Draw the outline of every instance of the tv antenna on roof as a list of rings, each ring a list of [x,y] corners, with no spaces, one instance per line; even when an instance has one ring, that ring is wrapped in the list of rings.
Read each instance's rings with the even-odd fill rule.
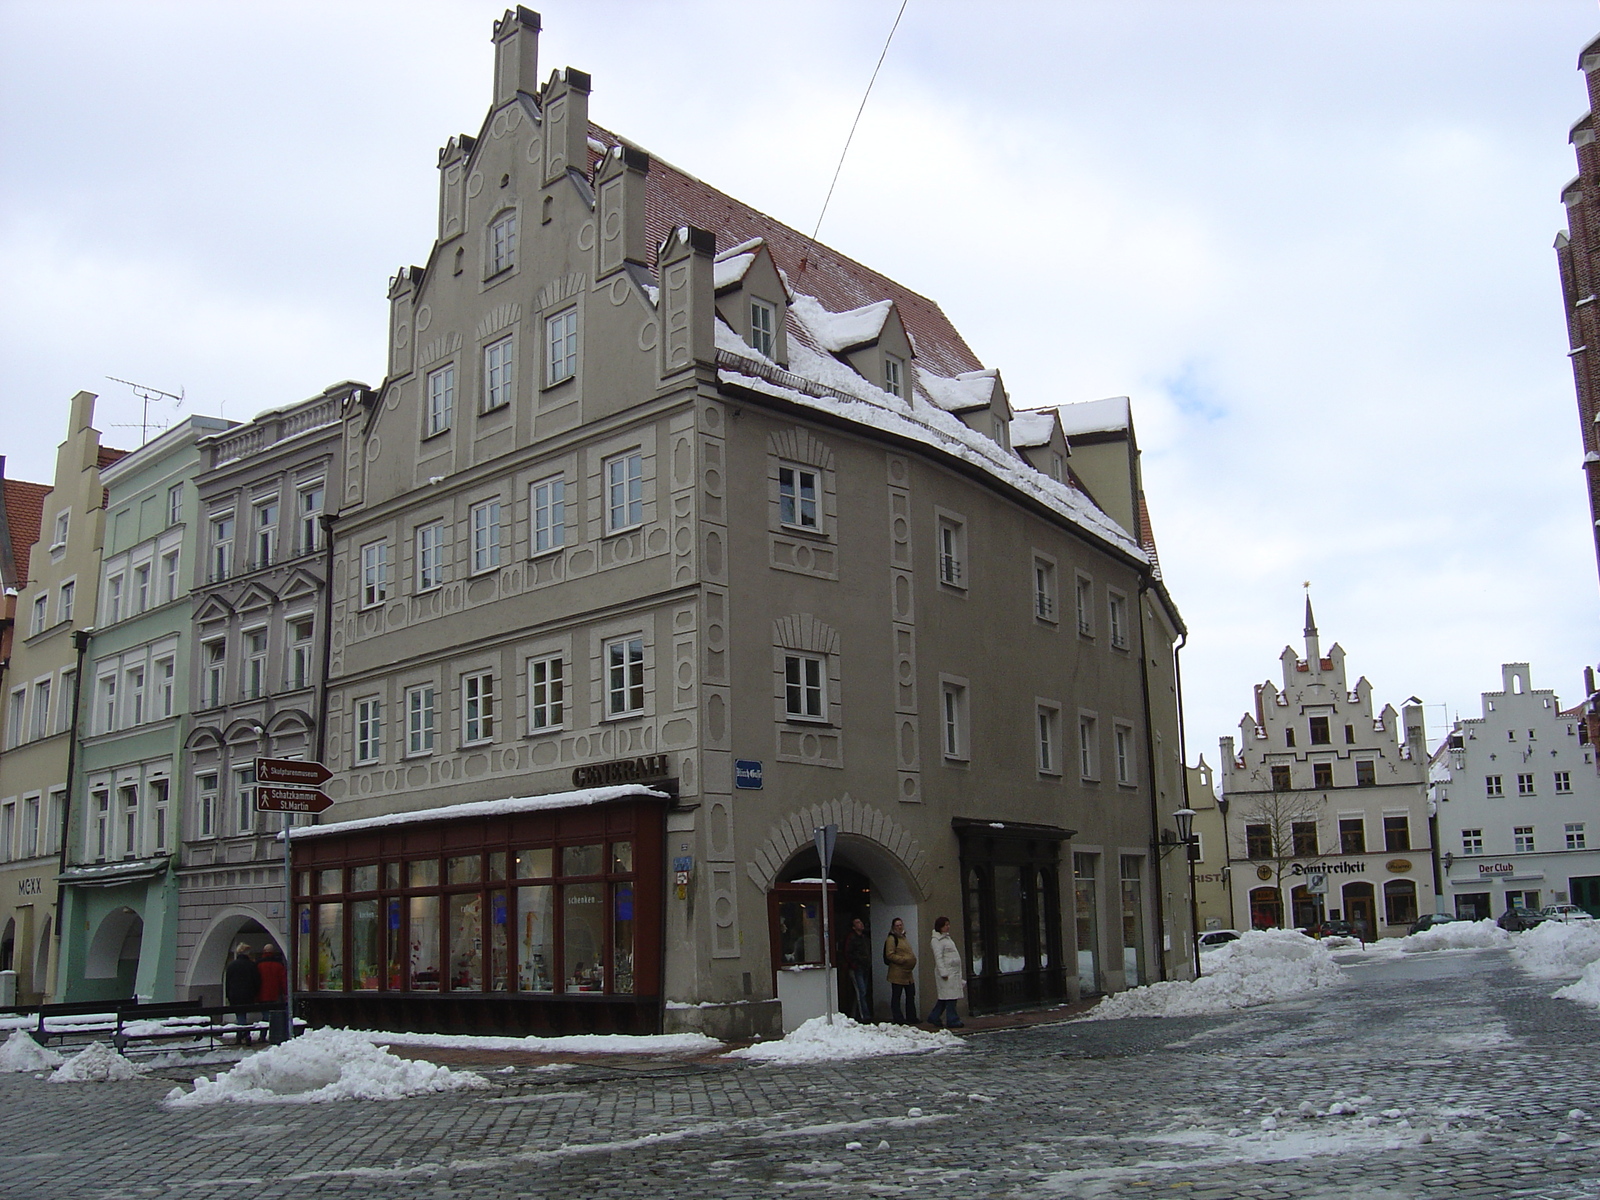
[[[134,393],[142,402],[142,411],[141,422],[138,427],[141,431],[141,446],[147,443],[152,425],[150,418],[150,406],[152,402],[172,401],[180,410],[183,405],[185,397],[183,392],[175,394],[120,378],[107,376],[110,381],[123,383],[133,389]],[[161,422],[152,426],[158,431],[166,429],[169,423]],[[124,428],[135,428],[131,423],[114,426]]]

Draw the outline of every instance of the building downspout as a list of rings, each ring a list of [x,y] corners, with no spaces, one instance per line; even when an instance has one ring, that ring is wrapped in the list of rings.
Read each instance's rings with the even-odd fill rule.
[[[85,660],[94,629],[74,630],[73,638],[76,655],[76,668],[74,677],[69,747],[58,843],[58,875],[53,933],[57,943],[54,963],[58,972],[60,961],[60,942],[63,924],[65,887],[60,878],[67,866],[67,850],[70,827],[81,716],[81,700]]]
[[[321,659],[318,682],[317,713],[314,761],[321,762],[325,754],[328,699],[328,682],[331,660],[331,626],[333,606],[332,586],[333,582],[334,556],[333,526],[338,519],[337,515],[322,514],[318,518],[324,537],[324,568]]]
[[[1165,938],[1166,932],[1160,833],[1160,820],[1153,724],[1151,711],[1146,632],[1146,607],[1144,601],[1149,589],[1149,576],[1141,576],[1139,588],[1140,641],[1140,677],[1144,719],[1147,771],[1149,786],[1150,840],[1154,870],[1154,916],[1157,931]],[[1158,979],[1164,981],[1168,979],[1166,959],[1168,952],[1164,945],[1157,945]]]

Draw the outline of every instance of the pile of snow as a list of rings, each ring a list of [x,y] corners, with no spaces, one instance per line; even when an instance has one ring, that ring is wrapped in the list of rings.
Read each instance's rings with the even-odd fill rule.
[[[369,1035],[338,1029],[317,1029],[252,1056],[214,1080],[199,1076],[191,1093],[175,1087],[165,1099],[169,1107],[192,1107],[221,1103],[325,1102],[348,1099],[390,1100],[423,1094],[489,1087],[487,1081],[474,1073],[454,1071],[428,1062],[401,1059],[371,1042]]]
[[[784,1064],[855,1059],[891,1055],[920,1053],[961,1047],[962,1041],[949,1031],[926,1032],[910,1026],[861,1024],[843,1014],[835,1013],[831,1026],[823,1015],[810,1019],[778,1041],[759,1043],[730,1052],[726,1057]]]
[[[1600,961],[1588,963],[1578,981],[1559,989],[1552,994],[1556,998],[1562,998],[1600,1008]]]
[[[1517,965],[1531,974],[1542,977],[1570,977],[1584,973],[1587,966],[1600,958],[1600,922],[1570,922],[1547,921],[1518,935],[1512,946],[1512,956]]]
[[[650,1035],[604,1034],[581,1034],[545,1037],[536,1035],[520,1036],[424,1034],[377,1031],[350,1031],[376,1044],[544,1053],[579,1053],[583,1054],[632,1053],[636,1054],[702,1052],[717,1049],[723,1045],[720,1041],[698,1032]]]
[[[83,1082],[112,1082],[132,1080],[140,1077],[142,1068],[132,1063],[105,1043],[93,1042],[60,1066],[50,1077],[52,1083]]]
[[[31,1072],[56,1069],[65,1061],[61,1055],[39,1044],[24,1030],[17,1028],[0,1048],[0,1072]]]
[[[1503,948],[1511,944],[1511,937],[1490,918],[1477,921],[1458,921],[1437,925],[1424,931],[1409,935],[1399,941],[1399,950],[1404,953],[1413,953],[1442,950],[1457,950]]]
[[[1206,1015],[1278,1001],[1318,988],[1341,984],[1345,978],[1324,945],[1293,930],[1246,931],[1239,939],[1206,954],[1201,964],[1205,974],[1197,980],[1160,982],[1112,995],[1088,1012],[1083,1019],[1118,1019],[1128,1017],[1169,1017]]]

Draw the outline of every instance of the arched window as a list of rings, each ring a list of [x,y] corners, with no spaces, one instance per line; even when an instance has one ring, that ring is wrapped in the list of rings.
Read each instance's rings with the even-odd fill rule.
[[[515,210],[507,210],[494,219],[489,228],[488,263],[488,274],[493,275],[514,266],[517,237],[517,215]]]

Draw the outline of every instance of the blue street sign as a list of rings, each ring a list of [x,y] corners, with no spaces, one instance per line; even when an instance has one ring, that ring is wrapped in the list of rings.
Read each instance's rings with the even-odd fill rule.
[[[763,765],[761,761],[755,760],[735,760],[735,784],[737,789],[760,790],[763,786]]]

